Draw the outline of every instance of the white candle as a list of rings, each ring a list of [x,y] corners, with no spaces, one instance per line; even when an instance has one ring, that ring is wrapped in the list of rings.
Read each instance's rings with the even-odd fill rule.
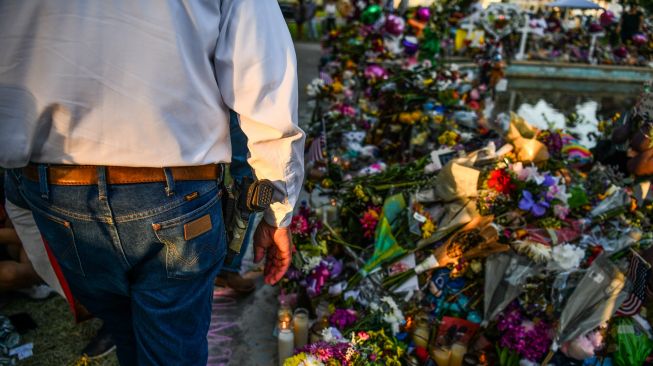
[[[309,329],[309,323],[308,310],[301,308],[299,308],[295,311],[293,320],[294,330],[294,340],[295,348],[299,348],[304,346],[308,343]]]
[[[451,353],[450,366],[462,366],[463,358],[467,351],[467,347],[463,344],[460,343],[456,343],[452,345],[451,349]]]
[[[282,327],[279,331],[278,340],[278,348],[279,366],[283,366],[285,360],[293,355],[294,345],[294,334],[290,329]]]

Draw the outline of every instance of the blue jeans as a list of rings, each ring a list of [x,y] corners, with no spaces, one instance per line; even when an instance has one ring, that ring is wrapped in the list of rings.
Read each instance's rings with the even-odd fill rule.
[[[21,197],[7,197],[13,200],[23,200],[31,209],[38,227],[56,257],[74,296],[92,313],[103,320],[117,346],[117,354],[121,365],[206,365],[208,354],[207,334],[211,317],[213,280],[219,271],[226,253],[225,233],[221,207],[221,183],[217,181],[171,181],[170,186],[163,182],[137,184],[107,185],[104,167],[98,169],[98,185],[68,186],[47,184],[44,169],[38,182],[27,179],[19,168],[8,172]],[[204,225],[192,235],[185,232],[185,224],[196,223],[201,218]],[[171,188],[173,195],[166,194],[166,188]]]
[[[232,148],[232,161],[230,167],[230,173],[236,184],[240,184],[245,177],[253,177],[253,173],[251,167],[247,161],[249,151],[247,147],[248,139],[240,127],[237,113],[230,111],[230,136]],[[257,215],[253,213],[250,217],[249,225],[239,254],[233,257],[232,262],[223,266],[222,271],[226,272],[239,273],[241,268],[242,260],[247,250],[248,245],[253,240],[254,226],[254,221]]]

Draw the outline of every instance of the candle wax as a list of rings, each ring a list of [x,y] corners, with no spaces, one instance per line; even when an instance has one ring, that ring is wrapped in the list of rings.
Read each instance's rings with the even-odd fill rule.
[[[293,319],[294,331],[294,336],[295,348],[300,348],[306,345],[308,341],[309,331],[309,320],[307,314],[303,313],[297,313]]]
[[[451,351],[448,349],[441,348],[433,350],[431,355],[434,360],[438,366],[449,366],[450,356],[451,358]]]
[[[287,358],[292,357],[294,349],[294,336],[293,332],[289,329],[280,329],[278,337],[278,348],[279,366],[283,366],[284,363]]]
[[[451,350],[451,357],[449,366],[462,366],[463,358],[467,351],[467,347],[465,345],[458,343],[456,343],[452,345]]]

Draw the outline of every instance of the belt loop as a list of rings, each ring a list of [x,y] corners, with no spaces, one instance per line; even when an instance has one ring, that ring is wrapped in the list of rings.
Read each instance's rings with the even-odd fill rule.
[[[221,186],[224,182],[226,171],[229,167],[227,164],[222,164],[218,163],[220,164],[216,164],[216,169],[220,170],[219,171],[219,174],[217,174],[218,180],[218,186]]]
[[[41,198],[45,200],[49,200],[49,190],[48,173],[47,168],[48,170],[48,166],[44,164],[38,164],[39,183],[40,189]]]
[[[106,171],[106,167],[104,166],[99,166],[97,167],[98,187],[98,199],[101,201],[106,201],[107,199],[107,190],[108,192],[107,186]]]
[[[167,168],[163,168],[164,173],[166,181],[166,185],[165,190],[167,196],[170,197],[174,195],[175,186],[174,177],[173,177],[171,169]]]

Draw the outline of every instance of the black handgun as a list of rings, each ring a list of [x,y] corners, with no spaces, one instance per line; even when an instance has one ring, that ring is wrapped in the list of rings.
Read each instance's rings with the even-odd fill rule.
[[[227,255],[225,259],[225,264],[230,264],[235,256],[239,254],[246,236],[251,214],[255,212],[261,212],[267,209],[272,202],[274,192],[275,188],[269,180],[254,180],[248,177],[244,177],[239,185],[235,183],[227,188],[227,195],[223,211],[226,226],[227,238],[229,245]]]

